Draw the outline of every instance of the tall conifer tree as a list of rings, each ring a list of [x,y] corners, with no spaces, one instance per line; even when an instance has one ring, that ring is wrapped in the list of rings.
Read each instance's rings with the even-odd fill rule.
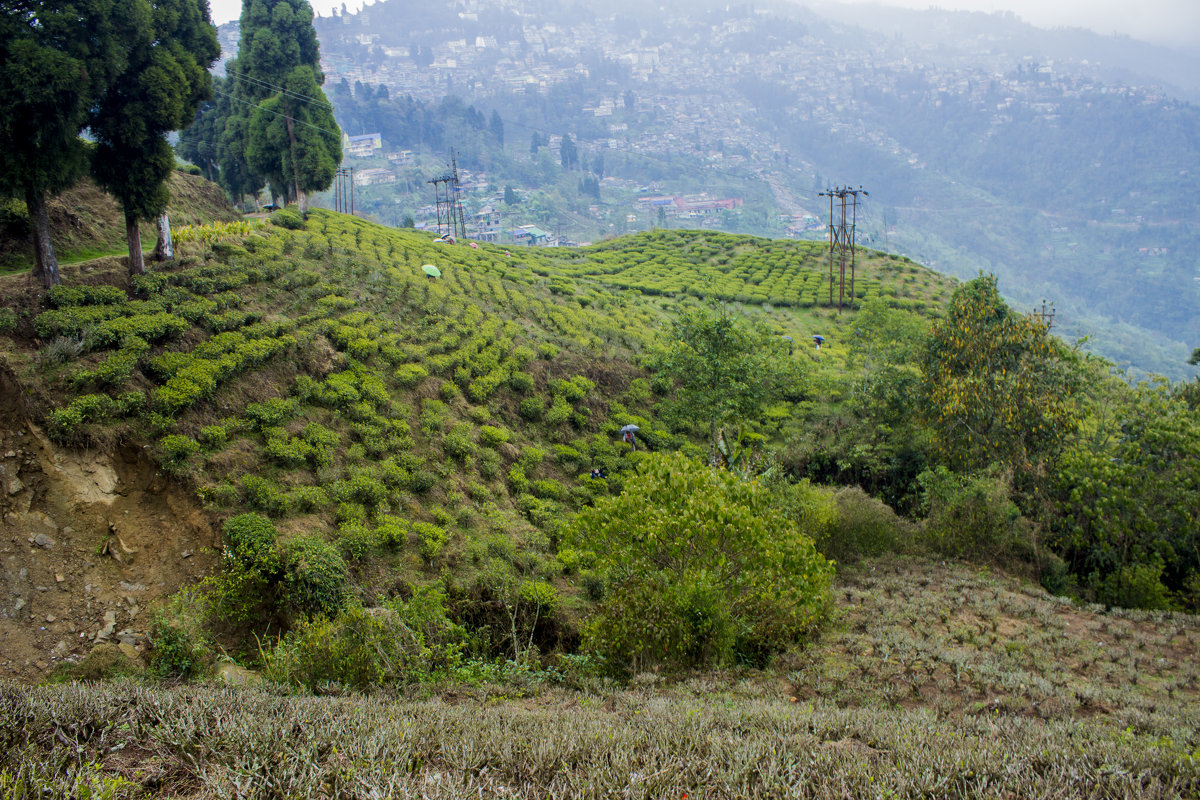
[[[98,96],[124,67],[125,53],[114,26],[125,12],[125,0],[8,0],[0,5],[0,194],[18,197],[26,201],[31,224],[34,255],[34,276],[48,287],[59,283],[58,265],[51,239],[46,199],[74,184],[87,169],[87,144],[78,137]]]
[[[341,134],[323,90],[324,76],[319,67],[319,50],[313,23],[313,10],[306,0],[245,0],[241,20],[241,35],[238,58],[230,74],[236,86],[235,96],[241,101],[233,112],[244,120],[231,119],[226,128],[227,137],[235,147],[238,137],[249,169],[272,186],[272,191],[299,202],[302,213],[307,211],[307,193],[330,187],[341,156]]]
[[[125,217],[131,274],[145,272],[138,226],[139,220],[152,220],[164,214],[170,196],[165,182],[174,165],[174,153],[164,134],[189,125],[201,103],[211,95],[211,77],[208,70],[221,53],[205,0],[130,0],[128,16],[123,20],[128,58],[126,68],[102,97],[92,117],[91,130],[98,141],[91,174],[121,202]]]

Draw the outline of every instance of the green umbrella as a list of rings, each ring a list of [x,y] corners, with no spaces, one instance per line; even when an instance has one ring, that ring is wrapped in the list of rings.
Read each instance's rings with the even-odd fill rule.
[[[436,266],[429,264],[425,264],[422,268],[425,274],[433,278],[441,277],[441,272]]]

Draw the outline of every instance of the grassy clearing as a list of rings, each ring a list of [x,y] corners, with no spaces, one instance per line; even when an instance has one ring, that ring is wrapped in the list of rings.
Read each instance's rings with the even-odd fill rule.
[[[1200,717],[1195,656],[1200,620],[1180,615],[1108,614],[1073,607],[1009,579],[960,567],[889,561],[865,562],[839,585],[837,622],[822,640],[768,672],[705,673],[669,681],[644,673],[623,689],[589,679],[570,687],[548,681],[413,688],[406,696],[291,697],[267,687],[234,690],[202,685],[167,689],[131,683],[0,689],[0,786],[8,796],[79,797],[82,787],[109,787],[112,796],[261,797],[736,797],[1188,797],[1200,792]],[[1142,664],[1140,681],[1128,680],[1128,660]],[[961,668],[957,684],[946,668],[953,662]],[[1115,661],[1092,653],[1121,651]]]

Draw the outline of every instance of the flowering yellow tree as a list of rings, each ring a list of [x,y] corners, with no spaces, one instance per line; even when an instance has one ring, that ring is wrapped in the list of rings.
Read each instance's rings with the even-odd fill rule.
[[[1018,474],[1035,474],[1041,464],[1058,453],[1078,424],[1077,392],[1078,376],[1073,353],[1049,334],[1048,325],[1033,317],[1015,314],[999,296],[995,276],[981,276],[956,289],[946,316],[934,324],[922,360],[923,414],[932,432],[940,460],[952,468],[975,471],[995,463]]]

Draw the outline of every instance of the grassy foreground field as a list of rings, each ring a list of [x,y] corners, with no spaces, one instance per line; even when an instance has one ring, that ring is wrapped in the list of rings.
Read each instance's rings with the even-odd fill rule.
[[[623,687],[573,675],[472,685],[423,686],[404,696],[295,697],[268,685],[243,688],[201,685],[166,688],[131,682],[0,688],[0,794],[6,797],[368,798],[537,797],[725,798],[824,797],[1195,797],[1200,791],[1200,621],[1196,617],[1082,609],[1012,579],[967,567],[890,559],[856,565],[839,579],[836,613],[825,635],[803,653],[780,658],[770,671],[707,673],[671,679],[645,673]]]

